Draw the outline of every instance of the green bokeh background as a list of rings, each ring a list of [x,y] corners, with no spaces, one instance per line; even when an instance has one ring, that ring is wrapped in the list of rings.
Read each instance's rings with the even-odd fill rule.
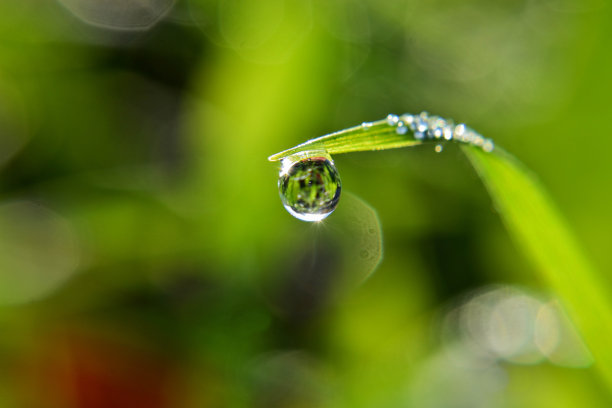
[[[457,147],[449,144],[437,155],[431,146],[334,156],[344,191],[338,211],[320,226],[296,221],[283,209],[277,193],[278,166],[265,160],[269,155],[320,135],[395,113],[427,111],[467,123],[521,159],[546,185],[606,283],[612,266],[611,238],[612,122],[612,4],[605,0],[448,1],[302,0],[200,0],[107,2],[105,20],[125,25],[121,29],[89,23],[89,0],[1,0],[0,5],[0,406],[5,407],[485,407],[609,407],[611,394],[593,368],[564,368],[545,362],[534,364],[499,363],[504,383],[489,394],[478,372],[460,370],[440,356],[443,349],[438,327],[445,310],[470,293],[492,283],[522,287],[546,297],[551,295],[510,239],[473,169]],[[378,213],[384,256],[368,280],[352,252],[362,242],[355,238],[356,219],[374,220],[371,208]],[[158,13],[128,13],[135,4],[161,6]],[[369,203],[353,206],[341,214],[344,199]]]

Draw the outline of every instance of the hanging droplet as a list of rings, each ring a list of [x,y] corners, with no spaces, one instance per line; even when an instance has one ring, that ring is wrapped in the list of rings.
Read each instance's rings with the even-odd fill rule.
[[[339,175],[330,157],[325,158],[326,154],[318,153],[307,157],[302,156],[298,158],[290,157],[283,160],[282,167],[278,183],[280,196],[283,203],[288,212],[298,219],[311,222],[320,221],[332,213],[338,204],[341,191],[341,183]]]

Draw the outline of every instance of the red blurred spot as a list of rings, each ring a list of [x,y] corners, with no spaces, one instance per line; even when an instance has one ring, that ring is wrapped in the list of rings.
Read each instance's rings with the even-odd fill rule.
[[[179,378],[175,363],[160,352],[149,351],[137,345],[105,338],[79,335],[73,333],[47,341],[29,368],[29,381],[35,381],[35,394],[29,397],[37,407],[92,408],[175,408],[179,397],[178,392]]]

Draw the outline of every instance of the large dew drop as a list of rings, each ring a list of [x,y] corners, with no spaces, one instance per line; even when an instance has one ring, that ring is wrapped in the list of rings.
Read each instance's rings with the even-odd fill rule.
[[[280,196],[283,203],[288,212],[298,219],[311,222],[320,221],[332,213],[338,204],[341,191],[341,183],[339,175],[330,158],[321,155],[297,159],[284,159],[278,183]]]

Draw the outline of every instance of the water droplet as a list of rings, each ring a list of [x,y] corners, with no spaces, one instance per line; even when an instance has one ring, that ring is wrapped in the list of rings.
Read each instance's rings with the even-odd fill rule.
[[[468,129],[464,135],[464,141],[470,144],[474,144],[476,135],[474,131],[468,128]]]
[[[440,144],[437,144],[434,149],[436,153],[438,153],[442,152],[443,148],[444,147]]]
[[[455,127],[454,135],[457,140],[465,142],[466,141],[464,135],[466,131],[466,127],[465,124],[460,124]]]
[[[444,127],[443,131],[443,135],[445,140],[452,140],[453,136],[453,128],[452,124],[448,124]]]
[[[399,116],[394,114],[389,114],[386,119],[388,124],[391,126],[395,126],[398,124],[399,120]]]
[[[428,129],[428,116],[427,112],[422,112],[419,116],[416,121],[416,130],[423,133],[427,131]]]
[[[333,212],[339,201],[341,190],[341,182],[338,172],[330,158],[322,153],[318,155],[296,159],[291,157],[284,160],[278,183],[280,196],[283,204],[289,213],[300,220],[312,222],[321,221]]]
[[[409,127],[413,130],[415,130],[415,119],[413,115],[406,113],[400,117],[400,119],[405,125]]]
[[[402,124],[396,128],[396,133],[402,135],[406,134],[408,132],[408,128]]]
[[[472,143],[476,146],[482,147],[484,143],[485,140],[484,139],[481,135],[477,134],[474,134]]]

